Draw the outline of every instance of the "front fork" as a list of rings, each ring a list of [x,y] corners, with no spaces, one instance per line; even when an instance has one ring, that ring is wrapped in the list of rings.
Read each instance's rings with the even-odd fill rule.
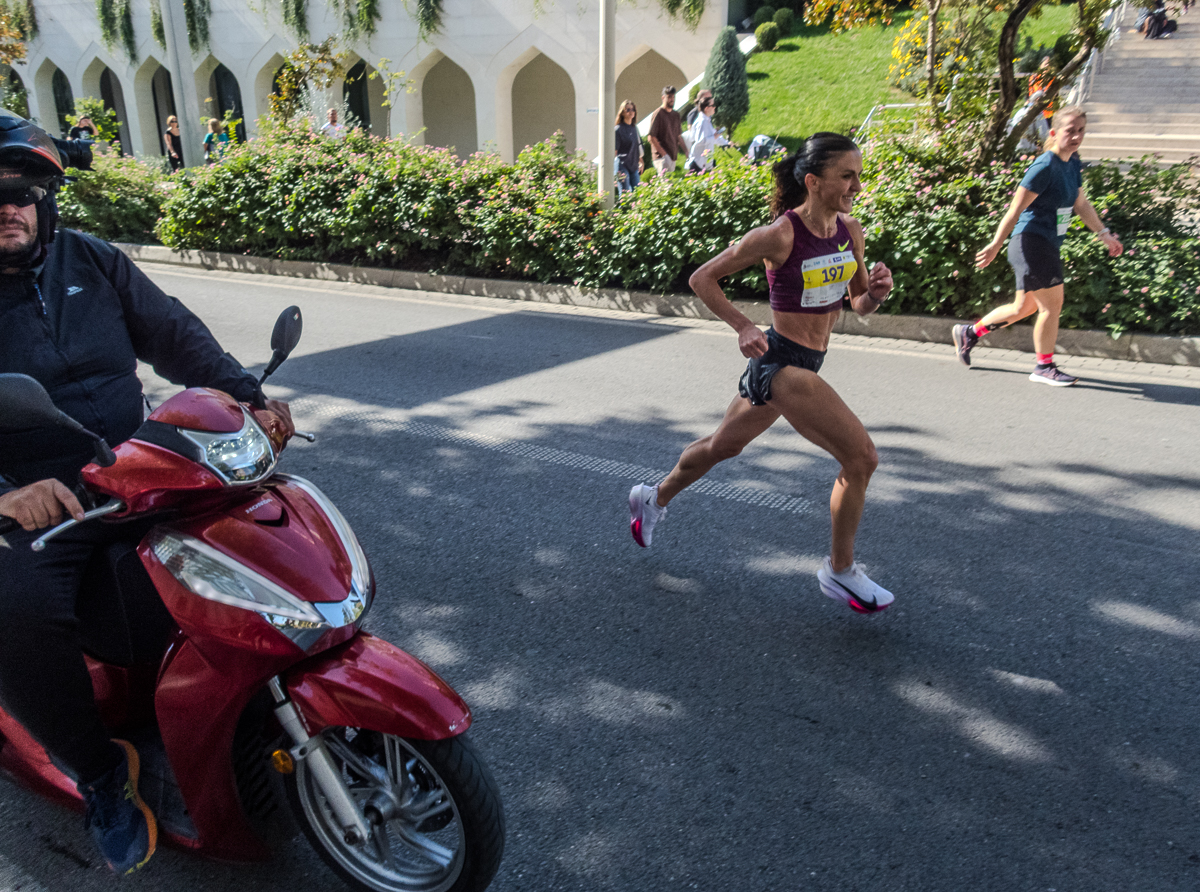
[[[307,770],[311,772],[318,788],[325,797],[343,831],[345,844],[355,846],[365,844],[371,837],[369,824],[346,787],[322,737],[308,735],[297,709],[288,696],[279,677],[275,676],[267,682],[274,701],[274,714],[294,744],[290,754],[298,761],[303,761]]]

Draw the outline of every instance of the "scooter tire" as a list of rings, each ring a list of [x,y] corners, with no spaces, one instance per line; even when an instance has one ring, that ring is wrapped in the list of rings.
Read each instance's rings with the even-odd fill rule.
[[[372,839],[362,846],[346,843],[327,803],[302,763],[285,780],[293,815],[322,859],[352,888],[374,892],[483,892],[493,879],[502,858],[505,838],[505,819],[498,789],[487,767],[464,735],[436,741],[413,740],[361,729],[330,728],[322,733],[343,779],[361,809],[379,792],[397,793],[406,787],[415,792],[416,807],[372,823]]]

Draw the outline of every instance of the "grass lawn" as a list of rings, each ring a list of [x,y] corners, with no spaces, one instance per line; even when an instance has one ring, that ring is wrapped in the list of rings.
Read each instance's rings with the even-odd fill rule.
[[[843,132],[860,125],[875,104],[910,102],[914,98],[888,84],[887,76],[894,39],[913,13],[897,13],[893,25],[858,29],[833,36],[825,26],[805,27],[792,37],[784,38],[773,52],[752,54],[746,62],[750,86],[750,112],[733,133],[733,141],[744,146],[759,133],[773,136],[793,150],[803,138],[820,130]],[[1052,45],[1059,35],[1069,30],[1075,8],[1069,5],[1049,6],[1038,19],[1027,19],[1022,28],[1021,44],[1027,33],[1036,44]]]

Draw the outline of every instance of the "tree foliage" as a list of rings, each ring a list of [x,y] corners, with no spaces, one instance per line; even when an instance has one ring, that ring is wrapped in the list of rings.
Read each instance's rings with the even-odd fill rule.
[[[748,81],[745,64],[745,57],[739,48],[736,30],[731,26],[727,26],[720,32],[714,45],[705,69],[703,85],[712,91],[716,107],[712,122],[717,128],[725,127],[730,134],[749,111],[750,106]]]
[[[337,38],[331,36],[319,44],[304,43],[290,54],[276,76],[278,91],[269,97],[269,115],[276,124],[284,124],[292,120],[301,107],[304,90],[308,87],[326,91],[336,80],[346,77],[346,54],[338,48]]]
[[[6,20],[9,27],[19,33],[21,41],[28,41],[38,37],[38,20],[33,0],[0,0],[0,17]]]
[[[15,62],[24,60],[26,56],[26,48],[23,36],[20,29],[4,9],[0,9],[0,63],[11,66]]]

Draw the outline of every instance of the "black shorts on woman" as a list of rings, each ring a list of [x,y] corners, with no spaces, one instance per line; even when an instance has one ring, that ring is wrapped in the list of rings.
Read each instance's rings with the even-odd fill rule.
[[[765,406],[771,400],[771,381],[783,367],[792,366],[818,373],[827,352],[806,347],[783,336],[770,327],[766,331],[769,347],[763,356],[750,359],[748,365],[739,382],[739,394],[755,406]]]
[[[1039,291],[1064,284],[1064,273],[1058,245],[1046,238],[1030,232],[1021,232],[1013,235],[1008,245],[1007,256],[1016,278],[1016,290],[1023,292]]]

